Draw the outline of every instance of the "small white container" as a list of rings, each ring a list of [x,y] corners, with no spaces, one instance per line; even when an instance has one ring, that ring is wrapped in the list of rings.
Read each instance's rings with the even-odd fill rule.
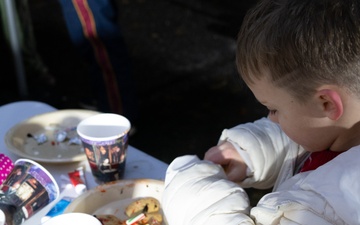
[[[41,225],[58,225],[62,224],[71,225],[77,225],[81,224],[92,225],[102,225],[102,224],[98,219],[93,216],[89,214],[83,213],[66,213],[51,218]]]

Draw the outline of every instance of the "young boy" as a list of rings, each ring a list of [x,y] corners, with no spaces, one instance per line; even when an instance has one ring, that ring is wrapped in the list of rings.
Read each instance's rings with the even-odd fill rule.
[[[179,215],[181,222],[173,224],[313,224],[319,225],[338,224],[360,224],[360,113],[360,0],[262,0],[246,15],[239,34],[237,53],[237,62],[239,73],[259,102],[269,109],[269,116],[254,122],[237,126],[223,132],[218,145],[208,150],[203,161],[190,156],[176,158],[169,167],[165,181],[164,204],[165,215],[172,223],[177,205],[191,200],[200,207],[196,215],[187,210]],[[264,196],[255,207],[249,209],[249,205],[240,200],[238,205],[227,205],[223,202],[211,201],[212,197],[222,192],[232,193],[230,181],[221,187],[212,184],[227,178],[243,187],[268,188],[273,187],[273,192]],[[237,190],[236,198],[248,200],[245,194]],[[226,177],[216,168],[217,163],[225,170]],[[222,223],[212,221],[222,215]],[[205,171],[212,168],[212,172]]]

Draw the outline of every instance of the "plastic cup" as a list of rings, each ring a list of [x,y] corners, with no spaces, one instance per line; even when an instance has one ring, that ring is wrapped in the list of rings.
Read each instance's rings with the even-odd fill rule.
[[[14,167],[0,188],[0,208],[1,214],[6,217],[0,220],[6,220],[8,224],[18,225],[22,223],[51,202],[58,198],[59,194],[59,188],[53,176],[43,167],[39,164],[31,160],[25,159],[19,159],[14,163]]]
[[[87,118],[81,121],[77,127],[77,132],[80,138],[90,166],[93,175],[97,183],[104,183],[121,179],[123,177],[125,170],[126,158],[128,143],[128,136],[131,126],[129,120],[121,115],[109,113],[102,113]]]

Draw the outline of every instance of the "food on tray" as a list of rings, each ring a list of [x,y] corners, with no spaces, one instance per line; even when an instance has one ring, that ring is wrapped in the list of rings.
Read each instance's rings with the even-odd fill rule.
[[[113,215],[106,214],[102,215],[93,215],[98,218],[103,225],[162,225],[163,217],[160,211],[160,204],[158,200],[152,197],[145,197],[136,200],[129,204],[125,209],[125,213],[129,218],[125,221],[120,220],[120,219]]]
[[[130,217],[136,214],[143,213],[141,212],[149,213],[158,212],[160,208],[160,204],[158,200],[152,197],[145,197],[147,198],[142,198],[135,201],[130,204],[126,207],[126,212],[125,210],[126,215]]]
[[[142,225],[161,225],[163,220],[162,216],[160,212],[155,212],[157,213],[142,213],[134,217],[132,217],[129,219],[127,224]],[[137,221],[137,223],[129,223],[132,221]],[[132,219],[135,218],[135,220]]]
[[[126,224],[124,223],[119,219],[116,216],[112,215],[94,215],[102,224],[103,225],[121,225]]]
[[[125,221],[120,220],[120,219],[113,215],[106,214],[100,215],[94,215],[102,224],[103,225],[161,225],[162,223],[162,214],[158,213],[147,214],[142,213],[134,217],[132,217]]]

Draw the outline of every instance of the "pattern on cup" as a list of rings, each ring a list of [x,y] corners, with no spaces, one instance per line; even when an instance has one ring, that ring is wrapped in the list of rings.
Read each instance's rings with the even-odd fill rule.
[[[59,196],[59,189],[57,183],[47,170],[40,165],[30,160],[24,159],[20,159],[15,162],[15,166],[2,185],[0,189],[0,202],[3,206],[16,207],[13,217],[13,224],[20,224]]]
[[[13,169],[14,165],[11,159],[7,156],[3,154],[0,154],[0,185],[5,181],[7,177]]]
[[[102,142],[96,142],[85,140],[83,140],[83,144],[84,150],[86,154],[91,168],[94,176],[96,176],[100,181],[105,175],[104,181],[108,181],[120,179],[124,170],[128,144],[128,136],[127,134],[122,137],[118,139],[110,141]],[[110,177],[113,176],[113,178]]]

